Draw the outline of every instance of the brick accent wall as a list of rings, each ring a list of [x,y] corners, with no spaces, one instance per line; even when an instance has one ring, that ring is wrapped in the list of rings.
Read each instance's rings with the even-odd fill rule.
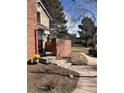
[[[27,60],[31,59],[32,58],[34,53],[35,53],[35,32],[37,21],[37,11],[36,0],[27,0]]]

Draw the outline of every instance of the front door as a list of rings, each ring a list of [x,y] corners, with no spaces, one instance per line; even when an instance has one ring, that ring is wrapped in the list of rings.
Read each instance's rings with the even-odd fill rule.
[[[43,51],[42,42],[43,30],[39,30],[41,31],[38,31],[38,53],[41,54],[42,54]]]

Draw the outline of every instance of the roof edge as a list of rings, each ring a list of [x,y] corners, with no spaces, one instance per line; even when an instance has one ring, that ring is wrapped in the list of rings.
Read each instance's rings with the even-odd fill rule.
[[[43,4],[40,0],[37,0],[36,2],[41,4],[41,6],[45,11],[48,17],[52,20],[54,20],[52,18]]]

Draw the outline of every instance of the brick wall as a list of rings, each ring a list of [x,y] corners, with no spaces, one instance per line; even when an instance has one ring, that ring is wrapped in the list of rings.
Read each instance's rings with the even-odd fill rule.
[[[35,33],[37,18],[36,20],[37,16],[37,13],[36,0],[27,0],[27,60],[31,59],[33,55],[35,52]]]

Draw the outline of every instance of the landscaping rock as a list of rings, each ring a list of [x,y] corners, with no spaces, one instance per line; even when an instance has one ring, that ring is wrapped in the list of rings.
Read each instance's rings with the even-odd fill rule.
[[[87,61],[86,57],[80,54],[74,53],[72,53],[71,56],[70,61],[72,64],[73,65],[87,65]]]
[[[73,75],[69,75],[70,78],[73,78]]]

